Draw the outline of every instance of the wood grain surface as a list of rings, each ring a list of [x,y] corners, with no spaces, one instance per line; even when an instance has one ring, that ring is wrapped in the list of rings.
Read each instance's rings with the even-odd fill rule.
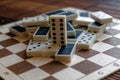
[[[6,17],[9,18],[21,19],[21,18],[30,16],[34,16],[42,13],[48,11],[61,8],[70,6],[73,7],[79,8],[92,11],[96,11],[101,10],[115,17],[116,18],[120,18],[120,14],[119,16],[120,10],[120,0],[0,0],[0,16]]]

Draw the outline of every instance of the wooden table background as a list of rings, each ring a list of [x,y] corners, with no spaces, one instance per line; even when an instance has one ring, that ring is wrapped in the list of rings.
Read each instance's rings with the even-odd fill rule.
[[[3,17],[16,19],[18,20],[24,18],[22,17],[26,17],[38,15],[44,12],[45,12],[61,8],[68,7],[74,7],[78,8],[92,11],[96,11],[101,10],[111,15],[116,18],[119,18],[120,20],[120,0],[0,0],[0,18],[1,16]],[[120,76],[119,79],[114,79],[114,77],[110,80],[120,80]],[[107,78],[104,80],[108,80]],[[115,74],[111,75],[112,76]]]
[[[30,16],[34,16],[42,13],[48,11],[61,8],[70,6],[79,8],[92,11],[96,11],[101,10],[115,17],[116,18],[120,18],[120,0],[0,0],[0,16],[6,17],[9,18],[21,19],[21,18]]]

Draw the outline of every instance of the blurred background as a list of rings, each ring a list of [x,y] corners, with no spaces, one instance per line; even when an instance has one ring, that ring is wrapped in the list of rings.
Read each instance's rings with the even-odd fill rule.
[[[3,17],[17,19],[17,20],[19,19],[23,19],[21,18],[26,17],[38,15],[44,12],[45,12],[61,8],[68,7],[74,7],[78,8],[92,11],[96,11],[101,10],[117,18],[120,18],[120,0],[0,0],[0,18],[1,16]]]

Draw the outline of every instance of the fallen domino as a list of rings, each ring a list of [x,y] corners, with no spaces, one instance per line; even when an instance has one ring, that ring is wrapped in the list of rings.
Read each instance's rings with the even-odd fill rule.
[[[33,40],[36,41],[47,41],[49,38],[50,27],[39,27],[35,32],[33,35]]]
[[[59,50],[59,46],[52,45],[51,41],[40,42],[36,42],[35,40],[35,42],[32,40],[31,39],[28,45],[28,49],[27,47],[26,53],[28,57],[39,57],[37,56],[42,57],[54,57],[55,53]]]
[[[59,50],[55,55],[55,60],[58,61],[71,62],[73,56],[76,51],[76,44],[70,43],[69,43],[65,46],[61,46],[61,48]]]
[[[84,34],[80,36],[79,40],[77,42],[77,50],[86,50],[90,49],[91,45],[92,46],[96,39],[96,34],[84,33]]]
[[[26,30],[25,28],[20,25],[18,25],[10,27],[9,31],[10,29],[10,33],[11,33],[19,37],[27,37]]]
[[[103,24],[107,23],[112,22],[113,17],[109,15],[108,14],[101,11],[99,11],[91,13],[91,18],[92,18],[98,22],[102,24]]]
[[[73,25],[76,24],[84,26],[87,26],[91,23],[95,21],[96,20],[94,20],[90,17],[88,12],[81,12],[79,17],[72,21],[74,22],[72,23]]]
[[[77,14],[73,12],[68,11],[68,12],[61,13],[58,15],[66,15],[66,20],[68,21],[75,20],[73,19],[77,18]]]
[[[23,18],[23,20],[21,24],[25,27],[36,27],[43,26],[48,27],[49,26],[47,16],[36,16],[38,17],[33,17]]]

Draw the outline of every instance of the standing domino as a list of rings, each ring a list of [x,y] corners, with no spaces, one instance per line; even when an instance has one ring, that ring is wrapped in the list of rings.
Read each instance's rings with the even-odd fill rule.
[[[108,23],[113,21],[111,20],[113,19],[112,16],[109,15],[101,11],[99,11],[91,13],[91,17],[98,22],[102,24]]]
[[[76,51],[76,44],[69,43],[68,42],[66,46],[61,46],[61,47],[57,53],[55,55],[55,60],[59,61],[70,62],[72,58]]]
[[[77,50],[86,50],[90,49],[91,45],[92,46],[96,39],[96,35],[95,34],[85,33],[84,34],[80,36],[79,40],[77,42]]]
[[[49,37],[49,33],[50,27],[39,27],[35,32],[33,35],[33,40],[36,41],[47,41]]]
[[[66,24],[67,26],[66,21],[66,16],[64,15],[52,15],[49,17],[49,21],[51,28],[51,40],[54,45],[57,45],[62,46],[67,44],[67,33]]]

